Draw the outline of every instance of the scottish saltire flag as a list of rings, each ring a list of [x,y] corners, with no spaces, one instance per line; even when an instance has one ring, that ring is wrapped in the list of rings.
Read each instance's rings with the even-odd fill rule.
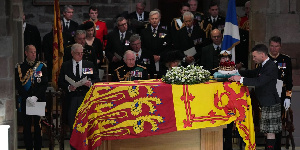
[[[235,50],[233,49],[238,43],[239,45],[240,40],[238,24],[236,11],[236,7],[235,0],[229,0],[227,12],[225,24],[223,37],[222,46],[222,52],[223,50],[230,51],[231,49],[232,58],[234,62],[235,60]]]

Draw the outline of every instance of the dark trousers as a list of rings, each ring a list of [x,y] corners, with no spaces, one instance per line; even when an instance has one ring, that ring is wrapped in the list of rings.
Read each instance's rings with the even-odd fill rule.
[[[71,134],[73,130],[73,124],[74,124],[77,111],[84,99],[84,95],[76,95],[78,96],[74,96],[70,98],[69,106],[68,111],[68,124],[71,129]],[[75,150],[75,148],[70,145],[71,150]]]
[[[26,150],[33,150],[34,147],[34,150],[41,150],[42,144],[41,127],[40,116],[34,116],[36,115],[31,116],[26,114],[24,110],[22,114],[23,122],[23,129],[24,141],[26,148]],[[34,140],[31,133],[31,128],[32,120],[33,118],[34,130]]]
[[[222,131],[224,132],[223,135],[224,139],[223,146],[223,150],[232,150],[232,136],[233,124],[234,122],[229,123],[231,124],[227,124],[227,128]]]

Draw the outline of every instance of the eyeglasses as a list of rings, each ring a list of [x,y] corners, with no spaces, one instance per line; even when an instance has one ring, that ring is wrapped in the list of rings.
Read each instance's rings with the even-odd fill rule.
[[[117,26],[124,26],[128,24],[126,23],[122,24]]]

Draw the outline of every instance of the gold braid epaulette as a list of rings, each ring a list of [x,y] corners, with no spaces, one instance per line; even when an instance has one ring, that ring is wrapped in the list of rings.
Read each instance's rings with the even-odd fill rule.
[[[245,21],[241,27],[241,29],[248,30],[249,30],[249,20],[248,20],[246,21]]]
[[[181,28],[185,27],[184,21],[183,23],[182,21],[182,26],[179,28],[176,20],[180,18],[181,17],[177,18],[174,18],[173,21],[175,22],[175,26],[176,30],[180,30]]]
[[[27,71],[24,77],[22,77],[22,73],[20,65],[18,63],[18,71],[20,80],[22,84],[23,87],[28,81],[33,74],[34,72],[31,68]],[[35,66],[36,69],[40,64],[40,62],[37,62]],[[33,78],[30,79],[33,80]]]
[[[127,81],[128,77],[130,77],[130,73],[128,71],[123,77],[122,79],[120,76],[120,74],[118,70],[123,67],[125,66],[123,65],[115,69],[117,76],[120,82],[121,81]]]
[[[143,68],[143,69],[147,69],[147,68],[141,65],[137,64],[137,66]]]
[[[212,25],[210,24],[208,24],[206,28],[207,29],[204,29],[205,34],[206,32],[206,38],[210,38],[208,37],[209,35],[209,33],[212,29]]]
[[[292,91],[288,90],[286,92],[286,96],[291,97],[292,95]]]

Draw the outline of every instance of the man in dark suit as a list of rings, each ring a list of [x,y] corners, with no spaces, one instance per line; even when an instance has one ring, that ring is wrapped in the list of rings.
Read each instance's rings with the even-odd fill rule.
[[[72,36],[73,38],[75,34],[76,29],[77,31],[78,23],[72,20],[71,20],[73,16],[74,9],[72,5],[65,5],[64,7],[63,14],[62,25],[63,32],[64,32]]]
[[[203,47],[201,55],[201,63],[200,63],[204,68],[208,70],[212,73],[215,71],[213,69],[217,68],[219,65],[220,60],[219,59],[219,55],[221,51],[222,37],[221,31],[217,29],[215,29],[211,31],[210,35],[213,42],[213,43],[204,47]]]
[[[136,11],[133,12],[129,14],[129,19],[130,19],[133,26],[138,34],[140,34],[142,29],[143,29],[146,22],[148,22],[149,14],[149,12],[145,11],[146,4],[144,0],[139,0],[136,4]]]
[[[107,43],[105,51],[107,57],[110,63],[109,64],[109,73],[113,73],[114,68],[115,69],[122,64],[122,56],[123,56],[125,51],[128,50],[129,46],[129,39],[132,34],[132,33],[126,30],[128,29],[127,20],[123,17],[118,17],[116,22],[117,26],[117,28],[116,28],[108,34],[107,39]]]
[[[151,25],[148,25],[147,28],[144,29],[141,34],[142,48],[144,48],[148,50],[151,54],[153,56],[156,67],[156,71],[159,71],[159,67],[160,55],[166,51],[168,51],[170,48],[170,43],[171,45],[169,34],[168,36],[168,31],[158,25],[160,21],[161,17],[160,13],[157,11],[151,11],[149,15],[149,20]]]
[[[23,15],[23,25],[24,41],[24,50],[27,45],[34,45],[36,49],[36,52],[37,60],[40,60],[41,58],[41,38],[40,33],[37,27],[33,25],[29,24],[25,22],[25,15]]]
[[[130,42],[130,46],[136,57],[136,64],[138,64],[146,67],[148,71],[149,75],[150,73],[150,78],[153,78],[154,76],[155,70],[155,66],[153,57],[149,51],[147,51],[144,47],[142,50],[141,45],[141,40],[139,35],[137,34],[135,34],[131,36],[129,40]]]
[[[95,51],[93,47],[87,44],[85,38],[86,40],[86,31],[84,30],[76,30],[75,37],[74,36],[75,43],[76,43],[80,44],[84,47],[83,52],[83,60],[87,60],[93,63],[96,67],[98,66],[97,61],[97,56]],[[71,47],[74,43],[72,43],[65,48],[63,60],[64,62],[72,59],[71,51]]]
[[[98,71],[92,62],[84,60],[82,60],[83,54],[83,48],[81,44],[80,44],[75,43],[71,48],[72,59],[67,61],[62,64],[58,81],[58,86],[64,90],[67,94],[68,98],[66,102],[68,103],[69,108],[67,113],[68,119],[68,125],[72,128],[77,110],[82,102],[86,93],[87,93],[92,84],[93,84],[100,81],[98,74]],[[66,79],[65,75],[67,76],[76,82],[77,82],[87,77],[87,81],[85,81],[83,85],[77,87],[73,85],[70,84]]]
[[[219,8],[217,4],[217,3],[212,2],[209,7],[209,15],[210,13],[209,17],[205,18],[203,25],[203,30],[206,30],[204,31],[208,32],[210,31],[210,27],[211,25],[211,30],[216,29],[223,30],[225,25],[225,17],[219,15]]]
[[[192,63],[193,62],[198,62],[200,63],[201,54],[201,50],[203,46],[205,43],[206,39],[204,31],[198,26],[194,26],[193,23],[194,19],[194,15],[190,12],[185,12],[183,15],[184,25],[186,26],[179,30],[177,37],[178,38],[177,43],[174,43],[175,48],[182,51],[182,55],[185,55],[185,58],[183,58],[183,65],[187,66],[187,65]],[[190,49],[193,48],[195,49],[197,53],[192,55],[187,55],[183,52],[189,49]]]
[[[254,62],[261,65],[257,68],[253,70],[240,70],[239,72],[241,76],[233,76],[228,79],[231,81],[236,81],[241,83],[247,86],[255,86],[255,92],[260,104],[262,113],[261,118],[260,130],[267,135],[266,146],[266,150],[275,150],[275,133],[279,133],[282,129],[281,114],[281,108],[280,99],[277,92],[276,87],[278,72],[277,66],[275,64],[268,56],[268,48],[263,44],[258,44],[251,50]]]

